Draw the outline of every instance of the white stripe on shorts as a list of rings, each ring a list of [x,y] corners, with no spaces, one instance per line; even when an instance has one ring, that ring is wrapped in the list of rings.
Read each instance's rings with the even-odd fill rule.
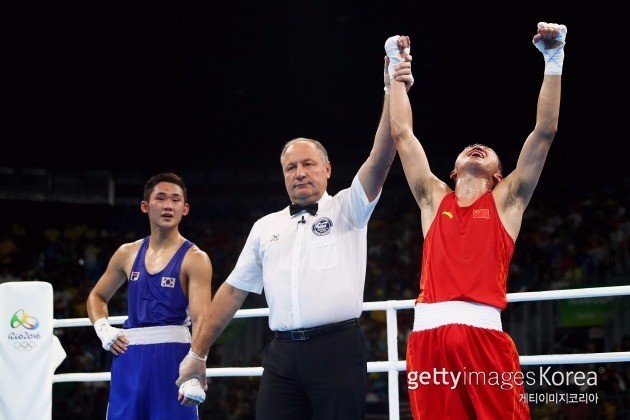
[[[502,331],[502,325],[499,308],[483,304],[463,301],[445,301],[447,302],[429,303],[419,303],[414,306],[414,322],[413,331],[422,331],[450,324],[462,324],[477,327]]]
[[[168,326],[158,326],[137,328],[123,329],[122,331],[124,335],[129,341],[128,345],[140,345],[166,343],[191,343],[191,335],[188,327],[175,325],[170,325]]]

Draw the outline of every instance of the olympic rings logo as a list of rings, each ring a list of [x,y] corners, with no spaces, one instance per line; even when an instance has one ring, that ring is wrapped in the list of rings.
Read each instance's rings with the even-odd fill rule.
[[[35,348],[36,346],[36,342],[30,341],[31,342],[24,341],[20,341],[22,342],[15,342],[13,346],[19,351],[29,351]]]
[[[16,311],[11,318],[10,324],[12,328],[18,328],[20,325],[29,330],[37,329],[39,325],[39,321],[33,316],[27,314],[21,309]]]

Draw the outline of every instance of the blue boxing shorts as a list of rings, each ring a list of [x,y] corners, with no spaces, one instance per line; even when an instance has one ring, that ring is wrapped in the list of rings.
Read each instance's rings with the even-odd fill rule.
[[[198,406],[182,406],[178,400],[178,388],[175,383],[179,375],[179,365],[190,349],[190,334],[188,328],[183,326],[160,326],[156,327],[136,328],[122,330],[129,343],[126,352],[114,358],[111,368],[111,378],[109,399],[106,420],[151,420],[198,419]]]

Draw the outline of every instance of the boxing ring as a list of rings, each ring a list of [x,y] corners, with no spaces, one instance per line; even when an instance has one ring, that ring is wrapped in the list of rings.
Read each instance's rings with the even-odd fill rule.
[[[374,302],[364,302],[363,311],[386,311],[387,347],[388,360],[368,362],[367,369],[369,373],[388,373],[388,389],[389,419],[396,420],[400,418],[399,402],[399,373],[406,370],[406,360],[399,360],[398,343],[397,312],[413,308],[415,300],[394,300]],[[630,286],[609,286],[580,289],[574,289],[531,292],[511,293],[507,295],[508,302],[513,303],[552,300],[610,297],[630,295]],[[597,363],[624,362],[630,362],[630,352],[608,352],[604,353],[530,355],[520,355],[520,361],[522,366]],[[227,367],[225,368],[208,368],[205,374],[209,377],[262,376],[263,367]],[[110,381],[110,372],[99,372],[97,373],[72,373],[56,374],[52,377],[54,383],[71,382]],[[54,320],[54,328],[66,328],[92,326],[88,318]],[[267,307],[256,309],[241,309],[236,313],[235,318],[264,317],[270,315]],[[123,324],[125,316],[109,317],[110,324],[115,325]]]

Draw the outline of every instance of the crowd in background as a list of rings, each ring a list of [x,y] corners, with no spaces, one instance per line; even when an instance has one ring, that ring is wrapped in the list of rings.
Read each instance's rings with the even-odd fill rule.
[[[508,292],[535,291],[625,283],[630,279],[630,248],[629,180],[620,180],[614,184],[572,191],[537,192],[526,212],[510,271]],[[108,260],[119,245],[148,234],[148,223],[137,207],[113,207],[90,220],[89,205],[64,206],[69,215],[65,221],[42,214],[36,222],[27,212],[11,221],[0,225],[0,282],[37,280],[51,283],[54,288],[54,317],[58,319],[87,317],[85,305],[87,295],[105,268]],[[368,261],[364,301],[415,299],[418,291],[422,242],[419,213],[415,204],[395,198],[395,194],[381,199],[370,222],[368,233]],[[210,255],[213,265],[213,291],[217,290],[234,266],[254,220],[262,214],[262,209],[223,208],[194,212],[182,223],[182,233]],[[601,397],[599,404],[536,404],[531,406],[535,418],[573,418],[586,412],[593,418],[628,418],[630,368],[627,363],[606,364],[596,391]],[[239,420],[253,418],[259,377],[236,377],[211,379],[206,402],[199,408],[202,418]],[[109,382],[56,383],[53,388],[53,414],[55,418],[105,418]],[[68,356],[55,373],[108,371],[112,355],[103,350],[92,328],[67,328],[55,330]],[[368,361],[387,360],[385,314],[382,310],[363,313],[361,320],[368,344]],[[368,401],[373,412],[387,413],[387,373],[369,374]],[[398,311],[399,355],[404,358],[407,336],[413,324],[413,311]],[[110,303],[110,315],[125,315],[126,293],[118,293]],[[224,366],[220,349],[213,347],[208,359],[208,367]],[[630,351],[630,335],[611,348],[597,348],[596,351]],[[403,406],[406,399],[405,375],[400,375],[400,399]],[[260,358],[256,357],[237,361],[243,366],[260,366]],[[587,352],[590,344],[586,336],[581,348]],[[258,305],[265,300],[257,299],[249,305]],[[254,352],[260,355],[265,342]],[[38,204],[21,203],[25,206],[42,206]]]

